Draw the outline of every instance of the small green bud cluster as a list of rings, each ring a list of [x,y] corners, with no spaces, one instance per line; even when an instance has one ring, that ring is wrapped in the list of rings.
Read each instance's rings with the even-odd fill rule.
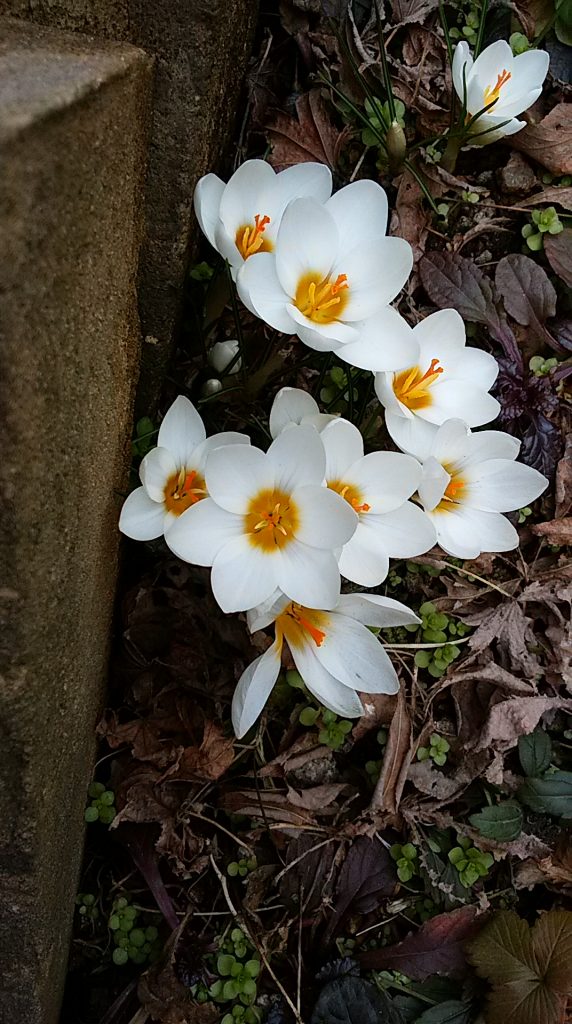
[[[103,783],[97,782],[92,782],[88,788],[88,797],[91,799],[84,813],[84,818],[87,823],[91,823],[99,821],[107,825],[111,823],[114,819],[116,814],[115,801],[115,794],[111,789],[107,789]]]
[[[523,33],[515,32],[509,36],[509,44],[514,55],[517,56],[531,49],[531,45],[527,37]]]
[[[448,859],[458,872],[460,883],[466,888],[471,888],[479,879],[487,876],[490,868],[494,862],[494,858],[490,853],[486,853],[473,846],[470,839],[457,835],[457,845],[448,852]]]
[[[257,866],[257,860],[255,856],[250,857],[244,857],[237,861],[230,862],[227,866],[227,872],[230,877],[239,877],[243,878],[247,876],[249,872],[255,870]]]
[[[460,28],[453,27],[449,30],[452,40],[464,39],[473,47],[476,45],[478,34],[480,19],[480,13],[477,5],[471,4],[469,11],[464,17],[464,23],[459,20]]]
[[[538,210],[532,211],[531,217],[532,223],[528,223],[524,225],[521,231],[522,236],[526,241],[528,248],[533,251],[540,251],[543,247],[543,235],[546,233],[553,235],[558,234],[563,231],[564,227],[558,216],[555,207],[551,206],[542,211]]]
[[[411,983],[411,978],[408,976],[397,971],[382,971],[375,973],[376,981],[381,989],[386,989],[396,985],[401,988],[409,986]]]
[[[552,357],[545,359],[541,356],[533,356],[529,361],[529,367],[535,376],[542,377],[549,375],[553,369],[559,365],[559,361],[556,357]]]
[[[112,934],[115,947],[112,956],[113,962],[118,966],[123,966],[130,961],[135,964],[141,965],[155,958],[160,950],[160,945],[157,928],[153,926],[144,927],[137,924],[139,911],[129,903],[126,897],[118,897],[114,901],[108,922],[108,926]]]
[[[406,883],[411,880],[414,876],[419,874],[418,865],[418,855],[416,847],[411,842],[403,845],[395,844],[390,848],[390,854],[397,866],[397,875],[401,882]]]
[[[96,902],[96,895],[89,893],[78,893],[75,901],[78,908],[78,913],[82,920],[82,924],[89,922],[93,924],[99,919],[99,911]]]
[[[383,757],[378,760],[368,760],[365,764],[365,770],[370,777],[372,781],[376,781],[379,776],[381,768]],[[388,733],[386,729],[380,729],[377,733],[376,740],[380,747],[384,750],[387,744],[388,737]]]
[[[419,628],[423,642],[441,644],[445,645],[431,650],[418,650],[415,655],[415,664],[420,668],[426,669],[433,678],[440,678],[446,671],[449,666],[460,654],[460,648],[449,640],[453,638],[462,637],[469,632],[470,627],[463,623],[453,619],[444,613],[438,612],[434,604],[430,602],[424,602],[419,609],[419,614],[422,619],[422,623],[420,627],[413,625],[405,627],[409,632],[416,632]]]
[[[376,99],[372,102],[368,97],[365,101],[365,110],[367,118],[372,127],[362,129],[362,141],[365,146],[379,146],[379,135],[385,136],[392,124],[392,120],[388,102]],[[395,111],[395,121],[402,130],[405,126],[405,106],[402,101],[394,99]]]
[[[447,740],[437,734],[433,734],[430,738],[430,747],[419,747],[417,751],[417,759],[420,761],[431,759],[436,765],[443,766],[447,760],[447,754],[450,749],[450,746]]]
[[[222,946],[216,961],[216,971],[219,976],[209,989],[210,998],[216,1002],[223,1003],[237,1000],[239,1006],[250,1009],[255,1001],[257,993],[257,979],[260,972],[260,962],[257,954],[252,954],[252,948],[247,936],[241,929],[237,928],[231,931],[229,939]],[[227,1024],[239,1020],[245,1024],[257,1024],[259,1018],[256,1011],[247,1016],[242,1010],[238,1014],[234,1006],[224,1019],[228,1018]]]
[[[464,202],[471,204],[475,204],[479,202],[479,194],[472,191],[464,190],[461,194]]]
[[[319,742],[329,747],[333,750],[337,750],[342,747],[352,727],[352,721],[337,718],[336,714],[328,709],[316,708],[308,706],[300,710],[299,717],[300,724],[310,728],[317,723],[319,727]]]
[[[528,517],[532,516],[532,510],[530,507],[526,506],[518,510],[518,524],[521,525],[525,523]]]

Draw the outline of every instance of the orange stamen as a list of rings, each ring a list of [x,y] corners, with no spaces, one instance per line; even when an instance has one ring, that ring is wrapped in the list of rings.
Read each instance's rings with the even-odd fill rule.
[[[357,499],[353,498],[351,501],[352,506],[356,512],[366,512],[370,511],[371,506],[367,503],[359,504],[358,503]]]
[[[296,609],[292,605],[291,615],[310,635],[318,647],[320,647],[326,637],[326,633],[315,626]]]
[[[484,98],[487,105],[490,103],[495,103],[498,101],[502,87],[511,79],[512,75],[505,68],[497,77],[497,80],[494,88],[486,87],[484,91]]]
[[[455,501],[458,495],[464,488],[464,481],[459,479],[451,479],[451,480],[444,492],[445,497]]]
[[[270,217],[266,215],[256,214],[254,220],[254,226],[250,224],[244,225],[238,229],[235,241],[237,246],[243,257],[245,259],[264,248],[265,251],[269,251],[273,247],[265,242],[263,236],[265,229],[270,222]]]
[[[409,408],[415,410],[431,404],[431,398],[429,392],[430,388],[444,371],[439,365],[439,359],[432,359],[429,367],[423,375],[417,366],[401,372],[395,376],[393,387],[396,398]]]

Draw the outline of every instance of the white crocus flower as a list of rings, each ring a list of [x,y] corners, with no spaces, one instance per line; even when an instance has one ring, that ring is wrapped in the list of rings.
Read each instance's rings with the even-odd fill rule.
[[[490,107],[471,126],[469,130],[474,137],[472,141],[478,144],[486,144],[517,132],[526,126],[526,122],[518,120],[517,116],[531,107],[540,96],[549,65],[549,54],[540,50],[531,50],[517,56],[513,55],[510,45],[505,40],[500,40],[485,48],[474,62],[466,42],[460,41],[455,50],[452,68],[453,84],[460,101],[466,103],[466,113],[468,121],[485,108]]]
[[[273,251],[280,222],[287,205],[295,198],[312,197],[321,203],[331,196],[332,182],[330,170],[323,164],[308,162],[298,164],[278,173],[264,160],[248,160],[239,167],[226,185],[217,175],[210,173],[200,179],[194,192],[194,207],[201,229],[211,244],[229,262],[234,278],[241,265],[254,254]]]
[[[198,412],[187,398],[180,396],[173,402],[163,420],[158,434],[158,445],[145,456],[141,463],[139,472],[142,486],[135,489],[124,502],[119,521],[119,529],[132,539],[143,541],[155,539],[164,534],[168,544],[168,534],[173,525],[185,511],[208,496],[204,476],[208,453],[221,445],[251,445],[248,436],[235,432],[222,432],[207,439],[204,424]]]
[[[245,670],[237,686],[232,702],[232,720],[237,737],[241,738],[252,726],[264,708],[280,672],[282,648],[285,640],[307,688],[320,703],[345,718],[359,717],[364,710],[357,691],[368,693],[396,693],[399,688],[398,678],[387,654],[369,627],[379,628],[418,624],[420,620],[409,608],[394,600],[377,595],[357,594],[342,595],[333,611],[321,611],[294,603],[282,596],[248,613],[249,629],[253,632],[275,623],[275,642]]]
[[[215,371],[221,375],[228,373],[232,375],[236,373],[241,369],[242,361],[240,357],[236,359],[238,355],[240,347],[238,340],[232,339],[227,340],[215,343],[208,352],[208,361]],[[227,370],[227,367],[232,364],[231,370]]]
[[[339,564],[342,575],[353,582],[363,586],[375,587],[386,578],[389,567],[389,558],[408,558],[424,553],[436,543],[435,528],[423,511],[409,499],[417,489],[421,479],[421,466],[415,458],[395,452],[379,451],[364,455],[363,440],[359,430],[347,420],[338,419],[323,428],[320,435],[326,452],[326,480],[328,488],[340,494],[358,515],[358,524],[354,534],[344,546],[339,555]]]
[[[283,430],[294,425],[310,425],[320,430],[328,423],[338,419],[338,415],[321,413],[318,404],[310,394],[302,389],[288,387],[284,387],[276,394],[270,411],[269,422],[269,427],[272,438],[276,438]]]
[[[516,548],[519,542],[517,530],[502,514],[525,507],[544,491],[548,482],[544,476],[532,467],[515,462],[521,443],[511,435],[497,431],[472,432],[462,420],[450,419],[439,428],[432,443],[430,454],[423,461],[423,476],[418,489],[419,498],[427,514],[435,526],[438,542],[444,551],[458,558],[471,559],[478,557],[481,552],[502,552]]]
[[[244,263],[237,278],[238,293],[249,310],[280,332],[298,335],[305,344],[319,351],[335,351],[340,358],[355,366],[372,370],[388,370],[410,365],[417,355],[416,344],[405,321],[389,304],[403,286],[412,268],[412,249],[405,240],[386,236],[387,198],[382,188],[373,181],[361,180],[344,187],[323,205],[311,199],[299,199],[292,202],[284,213],[273,253],[261,252]]]
[[[204,476],[210,497],[189,509],[169,531],[169,545],[175,553],[188,562],[212,567],[211,584],[215,598],[224,612],[243,611],[260,604],[278,588],[292,600],[315,607],[334,607],[340,594],[340,575],[334,551],[350,538],[357,526],[357,516],[341,497],[324,487],[325,453],[319,434],[311,426],[297,426],[285,431],[272,444],[266,453],[254,447],[239,446],[218,449],[210,454]]]
[[[429,451],[437,427],[450,418],[460,417],[471,427],[480,426],[496,418],[500,408],[498,401],[488,393],[498,374],[498,365],[494,357],[482,350],[465,346],[465,327],[461,317],[453,308],[432,313],[411,330],[419,348],[419,357],[416,363],[396,373],[375,374],[375,392],[386,411],[386,426],[393,440],[405,451],[410,451],[418,455]]]

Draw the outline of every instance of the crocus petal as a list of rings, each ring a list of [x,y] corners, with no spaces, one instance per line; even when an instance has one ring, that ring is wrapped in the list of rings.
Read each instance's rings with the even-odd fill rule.
[[[275,396],[270,412],[269,425],[272,438],[276,438],[284,429],[292,424],[299,425],[304,417],[309,416],[320,415],[318,404],[308,392],[298,388],[284,387]]]
[[[527,88],[541,86],[548,72],[550,58],[548,52],[538,49],[533,49],[514,57],[513,66],[513,76],[515,83],[520,82],[526,83]]]
[[[263,602],[271,595],[278,585],[277,573],[278,561],[274,553],[268,554],[252,545],[247,537],[241,536],[228,541],[214,559],[211,576],[211,585],[214,596],[222,610],[228,613],[233,612],[245,611]]]
[[[232,445],[243,444],[250,445],[250,438],[246,435],[238,432],[230,431],[224,431],[207,438],[204,442],[197,447],[193,453],[192,463],[192,467],[203,476],[209,454],[217,448]]]
[[[463,67],[465,70],[464,78],[467,83],[473,64],[473,59],[470,53],[469,46],[465,41],[461,41],[457,45],[455,49],[452,66],[452,74],[454,87],[458,97],[462,103],[464,98]]]
[[[464,349],[461,354],[458,365],[460,375],[487,391],[492,387],[498,376],[499,370],[499,365],[496,359],[490,354],[475,348],[470,347]]]
[[[246,513],[251,502],[258,492],[272,488],[274,484],[274,475],[272,467],[260,449],[245,445],[234,445],[217,448],[210,453],[207,460],[205,472],[205,479],[208,492],[217,504],[229,511],[238,514]]]
[[[496,419],[500,410],[500,404],[496,399],[477,385],[466,380],[450,380],[438,381],[431,390],[431,404],[418,411],[418,417],[436,425],[440,425],[448,419],[462,416],[468,426],[478,426]]]
[[[359,339],[359,332],[354,325],[347,324],[340,321],[335,321],[325,324],[316,323],[305,316],[292,304],[288,304],[287,311],[294,323],[294,329],[303,342],[310,347],[318,351],[335,351],[341,344],[351,343]]]
[[[429,365],[433,358],[438,358],[443,364],[447,361],[443,355],[443,344],[447,344],[448,353],[460,352],[465,348],[466,335],[464,322],[457,310],[445,309],[432,313],[417,324],[412,330],[420,350],[420,365],[424,368]]]
[[[275,171],[265,160],[248,160],[241,164],[229,180],[221,198],[219,216],[228,234],[234,238],[239,228],[248,225],[252,225],[256,214],[264,215],[265,211],[260,208],[260,202],[266,189],[275,181]]]
[[[375,518],[379,519],[379,529],[382,533],[384,545],[390,557],[395,558],[410,558],[424,553],[431,549],[436,542],[436,536],[433,524],[421,508],[414,503],[408,501],[397,510]]]
[[[335,222],[324,206],[315,200],[308,198],[300,198],[290,203],[283,215],[276,242],[276,269],[278,278],[284,291],[294,298],[301,279],[310,272],[324,278],[328,276],[338,250],[339,236]]]
[[[518,534],[510,522],[501,514],[481,511],[461,506],[442,512],[434,512],[430,514],[436,527],[439,544],[445,552],[462,559],[474,559],[484,550],[488,552],[501,552],[515,549],[518,545]]]
[[[417,416],[405,417],[386,410],[385,419],[387,429],[394,442],[406,453],[413,454],[423,460],[429,456],[438,427],[421,419]]]
[[[169,479],[179,471],[180,467],[173,453],[166,448],[158,447],[149,452],[141,462],[139,473],[141,481],[149,497],[156,502],[164,502],[165,487]]]
[[[413,264],[413,255],[411,245],[403,239],[392,237],[387,237],[371,241],[366,247],[360,244],[348,251],[341,251],[334,263],[331,273],[334,278],[343,273],[347,275],[349,288],[348,300],[343,310],[343,320],[348,322],[364,320],[373,315],[395,298],[404,285],[411,272]]]
[[[363,706],[356,692],[343,684],[324,667],[310,647],[305,645],[301,645],[292,648],[291,652],[297,668],[304,681],[307,688],[316,698],[323,705],[341,717],[348,718],[360,717],[364,711]]]
[[[290,202],[299,198],[312,198],[321,203],[325,203],[331,195],[332,185],[332,177],[330,169],[326,165],[315,162],[304,162],[287,168],[277,174],[271,186],[263,197],[264,212],[271,217],[271,221],[266,230],[265,236],[271,240],[275,240],[283,213]]]
[[[365,626],[344,615],[339,616],[334,612],[330,617],[329,625],[322,643],[313,653],[324,668],[348,687],[355,690],[370,693],[395,693],[400,688],[396,673],[387,655],[376,636]]]
[[[266,454],[266,461],[274,475],[275,487],[290,494],[294,488],[308,484],[320,485],[324,477],[326,458],[321,438],[317,431],[312,426],[294,426],[275,437]]]
[[[119,528],[122,533],[135,540],[142,541],[148,541],[163,535],[165,514],[164,505],[152,500],[148,495],[143,487],[138,487],[126,499],[122,508],[119,521]]]
[[[465,455],[467,439],[470,434],[470,430],[464,421],[458,418],[453,418],[448,420],[439,427],[434,438],[431,453],[440,463],[454,464]]]
[[[158,435],[158,446],[168,449],[174,456],[179,466],[183,467],[190,464],[195,448],[205,440],[206,434],[205,428],[201,417],[191,402],[185,397],[180,395],[175,400],[167,412],[161,424]]]
[[[363,179],[351,183],[338,191],[326,202],[326,209],[332,216],[337,225],[341,244],[344,248],[349,248],[358,231],[362,245],[366,246],[386,234],[388,213],[387,195],[380,185],[369,179]]]
[[[526,127],[526,122],[515,119],[508,119],[500,114],[497,118],[487,114],[480,117],[474,124],[470,130],[471,145],[485,145],[516,133]]]
[[[462,458],[457,460],[457,464],[462,471],[469,467],[490,459],[507,459],[513,461],[518,457],[521,444],[520,440],[510,434],[500,431],[480,431],[469,434],[466,439]]]
[[[290,599],[283,594],[278,587],[265,601],[251,609],[247,610],[246,616],[248,628],[251,633],[264,629],[272,623],[283,612],[290,602]]]
[[[240,343],[236,338],[215,343],[210,349],[208,353],[208,362],[218,374],[223,375],[227,373],[227,367],[233,366],[228,372],[233,375],[239,371],[243,362],[238,354],[240,350]]]
[[[336,611],[336,615],[345,615],[369,627],[386,628],[421,623],[421,619],[410,609],[399,601],[380,595],[355,593],[341,596]]]
[[[345,578],[359,585],[369,587],[378,586],[387,576],[389,568],[389,556],[383,545],[383,539],[364,516],[364,521],[359,522],[355,533],[348,543],[343,547],[339,557],[339,570]]]
[[[370,453],[347,470],[345,482],[354,485],[363,496],[363,500],[370,506],[369,512],[380,514],[396,509],[415,491],[421,479],[421,466],[415,458],[400,453],[379,451]]]
[[[364,451],[363,438],[358,428],[345,419],[339,418],[330,422],[322,431],[320,436],[326,453],[325,477],[328,482],[343,480],[344,474],[349,467],[363,457]]]
[[[396,310],[389,306],[385,307],[363,322],[358,322],[353,325],[359,333],[358,341],[348,343],[343,349],[338,351],[338,355],[351,365],[376,372],[381,371],[402,369],[416,364],[420,352],[412,330],[404,319]]]
[[[335,607],[340,593],[340,575],[336,559],[331,551],[320,549],[293,541],[277,551],[277,576],[275,584],[293,601],[306,607],[328,609]]]
[[[206,498],[193,505],[173,521],[166,532],[167,543],[172,552],[188,563],[206,566],[212,565],[220,550],[231,540],[243,535],[242,517],[233,514],[221,508],[210,498]]]
[[[423,463],[423,475],[418,489],[419,493],[419,497],[426,511],[432,511],[440,502],[451,479],[451,476],[440,462],[432,456],[428,456]]]
[[[491,459],[468,468],[463,474],[467,485],[467,494],[463,496],[463,505],[491,512],[508,512],[524,507],[537,498],[547,487],[548,481],[542,474],[532,467],[503,459]]]
[[[249,310],[277,330],[287,334],[295,333],[296,327],[286,308],[290,300],[277,278],[274,255],[268,252],[261,252],[249,257],[243,264],[237,276],[237,288],[240,298]]]
[[[213,247],[216,248],[215,233],[219,217],[220,203],[226,185],[216,174],[210,173],[200,179],[196,186],[194,194],[194,209],[201,229]]]
[[[280,671],[282,643],[277,638],[273,644],[244,671],[238,683],[233,696],[231,713],[233,728],[238,739],[242,738],[255,722],[261,713],[271,693]]]
[[[388,413],[396,417],[412,420],[415,416],[404,404],[400,402],[395,393],[394,386],[395,374],[392,372],[375,373],[374,387],[377,397]]]
[[[499,73],[504,70],[512,73],[514,57],[510,46],[506,40],[498,40],[484,49],[474,62],[470,79],[479,81],[483,91],[488,87],[494,88]],[[484,99],[480,106],[486,106]]]
[[[347,542],[355,531],[358,521],[357,515],[349,504],[335,491],[319,486],[305,486],[296,489],[291,497],[297,508],[300,520],[296,535],[297,540],[312,547],[332,550],[341,546]]]

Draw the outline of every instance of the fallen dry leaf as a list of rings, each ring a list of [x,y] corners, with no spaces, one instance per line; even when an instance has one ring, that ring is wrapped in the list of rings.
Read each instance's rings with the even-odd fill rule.
[[[560,103],[538,124],[532,124],[507,139],[511,147],[525,153],[555,175],[566,175],[572,173],[572,110],[569,104]]]
[[[297,120],[281,112],[277,114],[274,120],[266,129],[272,146],[270,161],[277,171],[302,162],[315,161],[328,165],[332,170],[336,169],[340,151],[347,138],[348,131],[339,132],[332,122],[325,102],[319,89],[315,89],[299,97],[296,103]]]
[[[544,241],[544,251],[552,269],[569,287],[572,287],[572,228],[566,228],[557,235],[547,235]]]
[[[370,806],[371,811],[386,811],[392,813],[396,812],[407,776],[408,769],[412,755],[412,726],[407,707],[406,697],[402,686],[397,697],[397,705],[389,729],[387,744],[384,755],[381,774],[374,791]]]
[[[467,965],[463,949],[464,943],[473,936],[478,928],[477,919],[477,908],[473,906],[466,906],[447,913],[438,915],[421,926],[418,931],[412,934],[400,943],[361,954],[358,958],[363,969],[384,970],[395,970],[405,974],[417,981],[422,981],[432,975],[438,974],[446,976],[458,975],[466,971]]]
[[[358,836],[351,845],[339,875],[333,913],[330,920],[324,941],[328,942],[349,909],[354,914],[365,914],[377,909],[382,899],[394,894],[398,883],[395,865],[387,849],[376,835],[372,837]]]
[[[565,448],[563,456],[558,464],[556,473],[555,488],[556,505],[555,512],[556,518],[566,516],[572,508],[572,433],[569,433],[566,438]]]
[[[498,703],[491,709],[482,732],[475,740],[472,746],[475,751],[484,750],[491,746],[498,750],[508,750],[516,745],[519,737],[533,732],[544,713],[561,709],[572,713],[572,700],[555,697],[529,697],[525,698],[514,698]]]
[[[532,532],[536,535],[545,537],[551,544],[563,546],[572,544],[572,516],[547,522],[533,525],[531,528]]]

